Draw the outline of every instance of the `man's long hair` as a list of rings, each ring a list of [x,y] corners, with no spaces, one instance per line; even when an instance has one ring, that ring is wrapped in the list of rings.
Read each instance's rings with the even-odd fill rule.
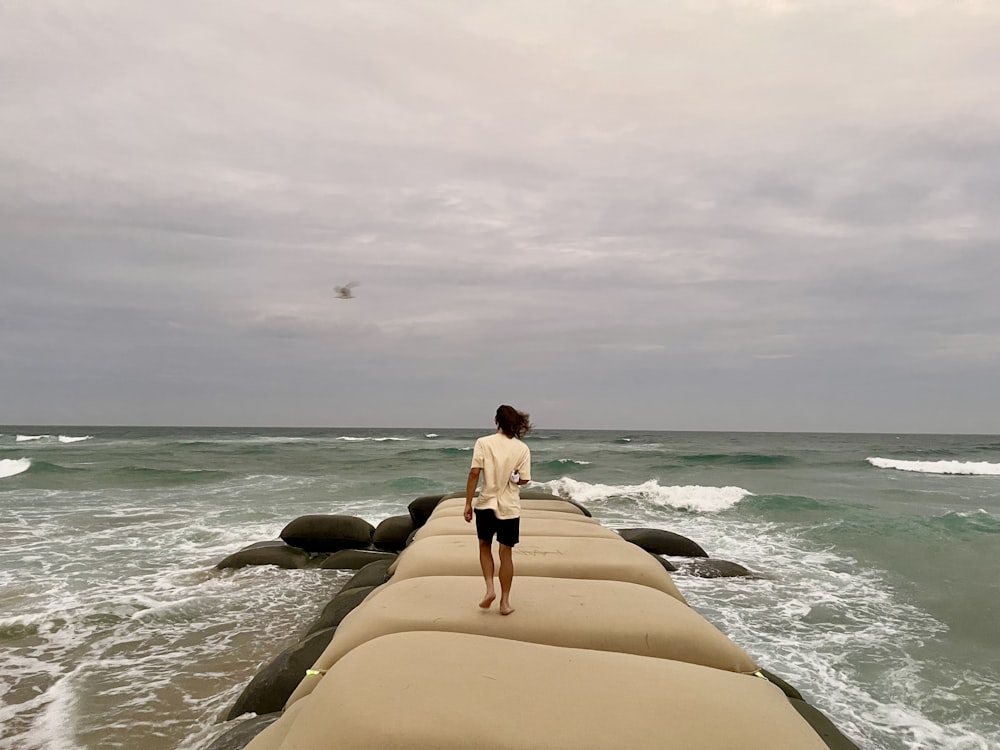
[[[498,426],[505,435],[510,438],[520,438],[527,434],[532,428],[528,414],[519,411],[513,407],[508,405],[500,405],[497,410],[495,419]]]

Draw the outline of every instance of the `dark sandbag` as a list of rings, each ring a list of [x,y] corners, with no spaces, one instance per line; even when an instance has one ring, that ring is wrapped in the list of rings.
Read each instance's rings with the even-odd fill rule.
[[[654,559],[662,565],[666,571],[671,572],[677,571],[677,567],[670,561],[662,557],[657,555],[653,555]]]
[[[313,665],[332,639],[336,628],[328,628],[308,636],[293,647],[284,651],[259,671],[247,686],[225,718],[227,722],[246,713],[266,714],[281,711],[288,698],[305,675],[305,671]]]
[[[354,588],[372,587],[381,585],[389,579],[388,569],[394,561],[395,557],[391,560],[382,560],[370,563],[358,571],[341,589],[338,593],[342,593]]]
[[[859,750],[858,746],[849,739],[819,710],[802,700],[789,698],[789,702],[810,725],[831,750]]]
[[[408,510],[413,523],[414,530],[420,528],[429,518],[434,509],[444,496],[444,494],[436,495],[422,496],[415,499],[408,504]]]
[[[273,546],[280,546],[285,543],[280,539],[270,539],[272,540],[259,541],[240,548],[240,551]]]
[[[324,632],[328,629],[334,628],[356,607],[363,601],[375,587],[359,587],[341,591],[328,603],[315,622],[311,625],[306,634],[308,636],[313,633]]]
[[[405,548],[407,539],[410,534],[414,529],[413,519],[408,515],[388,517],[377,525],[373,536],[372,543],[378,549],[393,552],[398,552]]]
[[[696,557],[709,557],[703,548],[693,541],[683,536],[665,530],[640,528],[642,529],[619,529],[618,533],[626,540],[654,554],[661,555]]]
[[[757,574],[739,564],[729,561],[712,558],[700,558],[696,560],[685,563],[680,567],[681,571],[697,577],[708,578],[733,577],[744,577],[757,578]]]
[[[254,717],[243,721],[218,736],[205,750],[243,750],[255,736],[281,716],[280,711]]]
[[[281,531],[280,536],[287,544],[301,548],[311,552],[333,552],[344,549],[370,548],[374,527],[364,519],[345,515],[308,515],[294,519]]]
[[[521,489],[520,496],[521,500],[528,499],[561,500],[570,504],[576,507],[587,517],[592,517],[591,512],[583,505],[571,499],[552,494],[548,492],[537,490],[527,490]]]
[[[244,548],[226,557],[215,566],[217,569],[238,568],[254,565],[275,565],[282,568],[291,569],[299,569],[307,567],[309,560],[309,554],[301,548],[290,546],[283,541],[278,541],[259,542]]]
[[[391,562],[397,557],[397,553],[354,549],[348,549],[335,552],[328,556],[319,567],[323,569],[347,569],[358,570],[374,562],[387,560]]]
[[[788,698],[803,701],[803,697],[799,691],[785,680],[771,672],[762,668],[757,671],[762,675],[770,682],[781,689]]]

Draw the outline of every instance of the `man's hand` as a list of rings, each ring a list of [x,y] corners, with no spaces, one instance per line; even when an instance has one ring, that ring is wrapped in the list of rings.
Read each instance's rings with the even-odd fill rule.
[[[464,513],[465,522],[471,522],[473,517],[472,500],[479,482],[480,475],[482,471],[482,468],[472,467],[467,478],[466,495],[466,499]]]

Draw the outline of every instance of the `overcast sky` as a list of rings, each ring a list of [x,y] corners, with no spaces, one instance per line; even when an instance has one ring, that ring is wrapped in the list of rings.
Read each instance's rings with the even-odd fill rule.
[[[688,0],[492,0],[289,0],[5,0],[0,6],[0,423],[447,427],[489,425],[497,403],[510,402],[550,428],[1000,432],[1000,3],[989,0]],[[354,300],[337,299],[335,286],[357,281]]]

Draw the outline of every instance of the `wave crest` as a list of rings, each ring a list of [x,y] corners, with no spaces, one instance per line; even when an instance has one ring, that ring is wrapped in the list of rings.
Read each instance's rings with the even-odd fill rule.
[[[636,485],[608,485],[583,482],[566,477],[543,484],[554,492],[582,503],[599,502],[613,498],[623,498],[697,512],[717,512],[731,508],[745,498],[754,494],[745,489],[732,486],[720,487],[695,485],[679,486],[663,486],[655,479]]]
[[[27,458],[19,459],[0,459],[0,478],[5,478],[23,473],[29,469],[31,465],[31,460]]]
[[[61,443],[74,443],[89,440],[93,437],[91,436],[69,436],[60,434],[58,437],[58,441]]]
[[[961,475],[987,475],[1000,476],[1000,463],[959,461],[929,461],[899,460],[876,457],[870,457],[866,460],[876,468],[925,473]]]
[[[564,471],[570,468],[588,466],[593,464],[589,461],[577,460],[566,458],[561,458],[548,461],[540,462],[533,464],[534,470],[545,469],[550,469],[554,471]]]
[[[348,442],[361,442],[370,441],[377,442],[400,441],[406,441],[410,438],[392,437],[365,437],[341,436],[336,439],[338,440]]]

